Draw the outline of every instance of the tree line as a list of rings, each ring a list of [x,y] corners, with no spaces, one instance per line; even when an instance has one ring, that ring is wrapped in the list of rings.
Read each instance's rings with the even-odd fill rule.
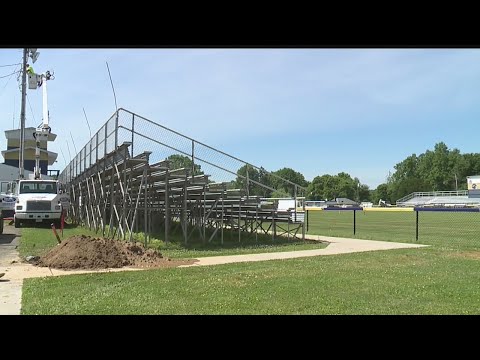
[[[380,199],[393,203],[404,196],[417,191],[438,191],[465,190],[467,187],[466,176],[480,174],[480,153],[469,153],[461,154],[458,149],[449,149],[445,143],[440,142],[435,145],[433,150],[428,150],[420,155],[412,154],[394,166],[394,172],[389,174],[386,178],[386,182],[381,184],[375,189],[371,189],[357,178],[345,172],[341,172],[336,175],[325,174],[316,177],[310,182],[306,180],[303,174],[287,167],[269,173],[262,168],[258,169],[246,164],[237,170],[237,178],[228,184],[228,188],[246,188],[248,178],[249,194],[267,197],[294,197],[295,189],[293,185],[282,180],[282,178],[307,189],[305,195],[308,200],[330,200],[340,197],[345,197],[359,202],[367,200],[377,204]],[[171,160],[171,168],[174,169],[183,167],[192,169],[193,162],[189,157],[181,155],[172,155],[166,159]],[[195,175],[203,174],[200,164],[194,164]],[[267,185],[270,189],[257,184]]]

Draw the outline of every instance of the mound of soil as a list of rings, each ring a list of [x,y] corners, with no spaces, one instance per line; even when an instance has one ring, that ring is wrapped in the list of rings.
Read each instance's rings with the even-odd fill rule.
[[[83,235],[70,237],[66,239],[49,251],[46,255],[41,257],[36,261],[35,265],[60,269],[94,269],[117,268],[125,266],[142,267],[175,267],[181,265],[192,264],[196,260],[173,260],[163,257],[161,253],[152,249],[145,249],[142,243],[125,242],[106,238],[96,238]]]

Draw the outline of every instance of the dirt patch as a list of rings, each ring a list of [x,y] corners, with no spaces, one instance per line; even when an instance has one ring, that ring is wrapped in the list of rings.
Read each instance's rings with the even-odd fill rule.
[[[98,238],[83,235],[79,236],[73,236],[64,240],[35,262],[36,266],[49,267],[59,269],[96,269],[117,268],[128,266],[144,268],[163,267],[173,267],[195,263],[196,259],[184,260],[172,260],[162,256],[162,254],[156,250],[150,249],[145,249],[142,243],[136,242],[136,243],[120,241],[106,238]]]

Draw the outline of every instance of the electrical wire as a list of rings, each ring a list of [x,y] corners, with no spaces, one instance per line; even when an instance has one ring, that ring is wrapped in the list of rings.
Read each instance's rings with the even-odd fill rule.
[[[31,106],[28,95],[26,97],[31,111],[34,122],[36,123],[36,120]]]
[[[19,72],[20,71],[15,71],[10,74],[2,76],[0,76],[0,80],[1,78],[5,78]]]
[[[12,66],[21,65],[21,63],[17,63],[15,64],[1,65],[0,66],[1,67],[7,67]]]
[[[8,84],[10,80],[17,70],[13,73],[11,74],[10,75],[10,76],[4,86],[0,92],[0,96],[2,94]]]

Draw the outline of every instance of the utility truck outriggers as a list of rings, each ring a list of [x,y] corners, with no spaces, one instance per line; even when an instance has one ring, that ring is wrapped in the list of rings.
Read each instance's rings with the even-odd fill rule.
[[[61,189],[61,185],[58,180],[42,179],[40,167],[40,147],[41,141],[48,141],[48,137],[51,130],[49,126],[49,114],[47,106],[47,81],[54,79],[53,75],[48,71],[42,75],[35,74],[38,86],[43,86],[43,122],[35,131],[34,136],[36,141],[35,162],[34,174],[31,179],[19,179],[17,187],[14,221],[16,228],[20,227],[22,223],[31,222],[41,222],[45,221],[59,223],[61,219],[62,212],[68,209],[70,200],[68,195]]]

